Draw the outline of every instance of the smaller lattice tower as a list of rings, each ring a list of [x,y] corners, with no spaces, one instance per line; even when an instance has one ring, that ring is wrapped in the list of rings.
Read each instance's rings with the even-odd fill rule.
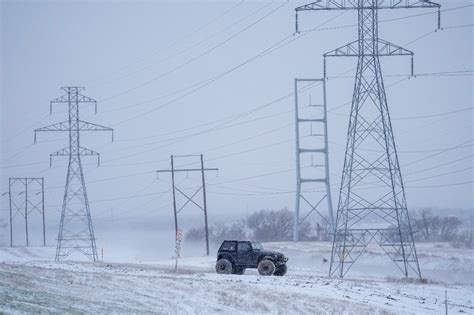
[[[97,105],[96,101],[79,93],[85,89],[82,87],[62,87],[61,89],[67,93],[55,99],[50,102],[50,113],[52,113],[52,105],[58,103],[64,103],[68,105],[69,120],[44,127],[35,130],[35,143],[36,141],[36,132],[49,132],[64,131],[69,133],[69,146],[50,155],[50,164],[53,156],[68,156],[69,160],[58,235],[55,260],[58,261],[70,256],[73,252],[78,252],[83,254],[94,261],[98,261],[95,238],[86,188],[83,169],[81,161],[81,156],[97,156],[99,166],[100,162],[99,153],[83,147],[80,144],[80,131],[108,131],[112,132],[112,142],[113,140],[113,129],[103,126],[80,120],[80,104],[85,103],[93,103],[95,106],[95,111],[97,114]]]

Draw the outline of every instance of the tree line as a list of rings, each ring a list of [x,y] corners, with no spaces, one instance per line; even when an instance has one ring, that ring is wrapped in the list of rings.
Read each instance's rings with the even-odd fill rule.
[[[278,210],[271,210],[265,209],[256,211],[242,219],[232,223],[222,224],[214,224],[209,227],[209,232],[210,242],[219,243],[226,239],[245,239],[256,240],[264,242],[291,241],[293,238],[293,231],[294,219],[293,212],[285,208]],[[330,234],[327,222],[310,222],[309,220],[301,223],[299,236],[301,241],[330,241]],[[186,240],[201,240],[205,238],[205,232],[204,228],[191,228],[186,234]]]
[[[293,225],[294,219],[293,212],[285,208],[278,210],[271,210],[265,209],[254,212],[244,218],[234,222],[223,224],[214,224],[209,227],[209,233],[210,241],[218,244],[227,239],[247,239],[265,242],[292,241],[293,237]],[[411,220],[415,241],[420,242],[450,242],[454,247],[474,249],[473,232],[472,226],[467,228],[463,227],[463,222],[459,217],[453,216],[444,216],[434,215],[431,210],[426,209],[416,212],[412,215]],[[302,241],[331,241],[332,234],[326,221],[316,222],[307,220],[301,224],[299,239]],[[205,232],[204,228],[192,228],[185,233],[186,240],[196,241],[205,239]]]

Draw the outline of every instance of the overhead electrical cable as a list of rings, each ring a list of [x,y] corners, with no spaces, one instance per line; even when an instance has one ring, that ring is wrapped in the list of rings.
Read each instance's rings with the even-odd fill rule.
[[[99,101],[103,103],[111,100],[136,90],[153,82],[172,73],[197,60],[209,54],[215,50],[229,42],[241,34],[250,29],[274,13],[280,9],[288,4],[288,2],[285,2],[280,5],[266,14],[242,29],[236,33],[215,45],[201,53],[178,65],[169,70],[164,73],[154,77],[140,84],[121,92],[103,99]]]

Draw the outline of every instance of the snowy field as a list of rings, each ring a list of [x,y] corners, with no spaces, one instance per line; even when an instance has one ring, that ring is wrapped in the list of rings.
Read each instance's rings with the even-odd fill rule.
[[[254,270],[247,270],[246,275],[216,275],[214,269],[215,257],[186,257],[180,260],[178,274],[173,271],[174,261],[170,259],[148,262],[53,262],[54,248],[0,248],[0,313],[32,312],[77,313],[136,313],[149,312],[178,314],[187,313],[207,314],[212,313],[276,313],[293,314],[300,313],[323,314],[327,313],[360,314],[445,314],[445,292],[447,291],[449,313],[474,314],[473,265],[474,258],[473,251],[450,249],[444,244],[420,244],[418,248],[420,259],[424,267],[422,271],[429,282],[425,284],[403,284],[398,277],[382,275],[391,266],[376,249],[370,250],[366,259],[344,280],[327,278],[327,263],[322,262],[329,252],[329,245],[322,243],[273,243],[264,245],[269,249],[280,250],[290,257],[288,274],[283,277],[262,277]]]

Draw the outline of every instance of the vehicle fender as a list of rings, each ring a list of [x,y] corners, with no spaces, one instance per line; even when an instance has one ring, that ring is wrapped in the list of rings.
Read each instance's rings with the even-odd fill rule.
[[[267,259],[273,262],[275,262],[274,258],[270,256],[263,256],[259,257],[259,258],[257,262],[257,264],[261,262],[263,260]]]
[[[219,256],[218,254],[217,260],[223,259],[227,259],[228,260],[234,265],[234,261],[231,255],[227,254],[220,254]]]

